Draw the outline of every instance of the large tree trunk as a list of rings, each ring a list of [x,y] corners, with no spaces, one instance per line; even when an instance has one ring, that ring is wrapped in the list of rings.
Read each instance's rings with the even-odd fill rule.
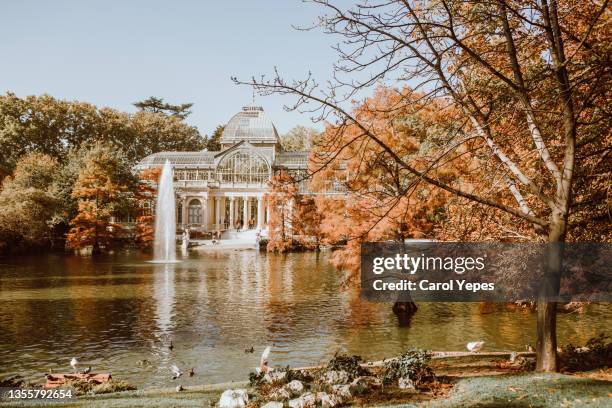
[[[553,372],[558,371],[557,357],[556,350],[557,346],[556,331],[556,302],[538,301],[537,308],[537,347],[536,345],[537,358],[536,371],[542,371]]]
[[[536,371],[540,371],[553,372],[558,371],[556,325],[556,320],[557,302],[550,301],[551,297],[556,296],[559,292],[560,278],[562,267],[563,249],[562,244],[565,239],[566,225],[564,217],[554,214],[552,217],[548,240],[548,247],[546,251],[545,267],[545,276],[541,283],[540,294],[537,306],[537,343],[536,347],[537,357]]]

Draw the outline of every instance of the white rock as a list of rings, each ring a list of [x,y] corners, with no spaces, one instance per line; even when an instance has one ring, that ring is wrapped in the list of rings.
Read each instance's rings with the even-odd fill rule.
[[[275,401],[271,401],[261,406],[261,408],[283,408],[283,403],[281,402]]]
[[[304,390],[304,385],[298,380],[292,380],[292,381],[287,384],[286,384],[284,388],[293,396],[299,396]]]
[[[324,392],[318,392],[316,395],[316,402],[320,404],[322,408],[333,408],[342,403],[341,398],[335,395],[330,395]]]
[[[223,392],[220,398],[219,403],[219,408],[242,408],[246,407],[249,399],[248,394],[246,389],[230,389]]]
[[[280,383],[285,381],[287,375],[287,371],[271,371],[267,373],[266,373],[264,377],[263,378],[264,381],[271,384]]]
[[[400,389],[408,390],[412,390],[416,391],[415,385],[411,379],[406,377],[400,377],[398,381],[398,385]]]
[[[334,394],[335,394],[344,400],[348,400],[352,398],[352,395],[350,390],[350,386],[347,384],[341,384],[337,385],[333,385],[332,388]]]
[[[349,376],[347,372],[345,371],[337,371],[331,370],[333,371],[328,371],[324,373],[323,378],[323,382],[327,383],[328,384],[344,384],[348,382],[349,380]]]
[[[304,394],[298,398],[290,400],[289,400],[288,404],[290,408],[311,408],[315,406],[316,405],[316,401],[315,396],[311,393],[309,392]]]
[[[271,400],[276,401],[286,401],[290,399],[291,395],[290,391],[284,387],[276,390],[269,394],[268,398]]]

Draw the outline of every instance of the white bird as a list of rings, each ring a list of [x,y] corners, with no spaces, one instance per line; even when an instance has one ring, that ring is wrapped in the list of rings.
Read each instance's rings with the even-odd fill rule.
[[[78,360],[74,357],[73,356],[70,362],[70,365],[76,373],[77,369]]]
[[[468,351],[473,352],[477,352],[481,350],[485,342],[483,341],[473,341],[475,342],[471,342],[467,343],[467,347]]]
[[[170,368],[173,373],[173,380],[178,379],[183,374],[180,370],[176,365],[171,365]]]
[[[271,346],[267,346],[264,350],[261,356],[260,365],[258,372],[261,373],[266,373],[269,371],[268,360],[269,355],[271,351]]]
[[[511,352],[509,360],[511,363],[515,363],[515,361],[516,361],[518,357],[518,353],[514,351],[512,352]]]

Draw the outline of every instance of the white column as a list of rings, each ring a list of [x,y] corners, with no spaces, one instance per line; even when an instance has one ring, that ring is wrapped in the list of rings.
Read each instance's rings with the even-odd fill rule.
[[[243,218],[242,216],[243,222],[243,229],[247,229],[248,227],[248,197],[244,196],[243,199]]]
[[[270,221],[270,201],[268,198],[266,201],[266,225],[269,225]]]
[[[219,222],[220,224],[220,197],[215,197],[215,216],[213,228],[216,230],[218,227]]]
[[[263,197],[257,197],[257,228],[262,230],[263,226],[263,219],[264,215],[263,206]]]
[[[202,197],[201,199],[202,205],[203,203],[202,210],[202,219],[205,232],[209,229],[209,223],[208,225],[209,216],[208,218],[209,206],[209,202],[208,197]]]
[[[230,197],[229,219],[229,228],[232,229],[234,228],[235,224],[234,216],[235,204],[235,197],[231,196],[233,197]]]
[[[185,227],[188,223],[188,209],[187,207],[188,201],[186,196],[183,196],[182,199],[182,212],[181,216],[182,222],[182,226]]]
[[[225,211],[226,201],[225,203],[226,198],[225,197],[221,197],[220,200],[220,224],[223,226],[225,223]]]

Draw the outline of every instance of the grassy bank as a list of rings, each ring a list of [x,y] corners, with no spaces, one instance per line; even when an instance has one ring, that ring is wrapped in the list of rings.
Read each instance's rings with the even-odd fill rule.
[[[467,378],[459,380],[452,390],[447,398],[428,402],[422,406],[430,408],[473,407],[577,407],[612,407],[612,382],[598,379],[559,374],[525,373],[523,374]]]
[[[90,407],[94,408],[145,407],[149,408],[156,407],[212,407],[217,403],[222,392],[229,388],[243,388],[247,386],[246,381],[236,383],[230,383],[189,387],[179,393],[173,388],[141,390],[86,396],[82,396],[68,400],[60,401],[30,401],[0,402],[0,407],[29,407]]]
[[[612,381],[608,380],[574,375],[530,373],[459,378],[447,398],[416,404],[406,401],[385,407],[415,407],[438,408],[466,407],[609,407],[612,403]],[[192,387],[179,393],[172,389],[136,391],[82,397],[66,402],[24,402],[0,403],[0,407],[37,407],[42,406],[65,407],[162,407],[212,407],[218,402],[221,392],[226,388],[244,386],[245,384],[236,383],[211,386]]]

